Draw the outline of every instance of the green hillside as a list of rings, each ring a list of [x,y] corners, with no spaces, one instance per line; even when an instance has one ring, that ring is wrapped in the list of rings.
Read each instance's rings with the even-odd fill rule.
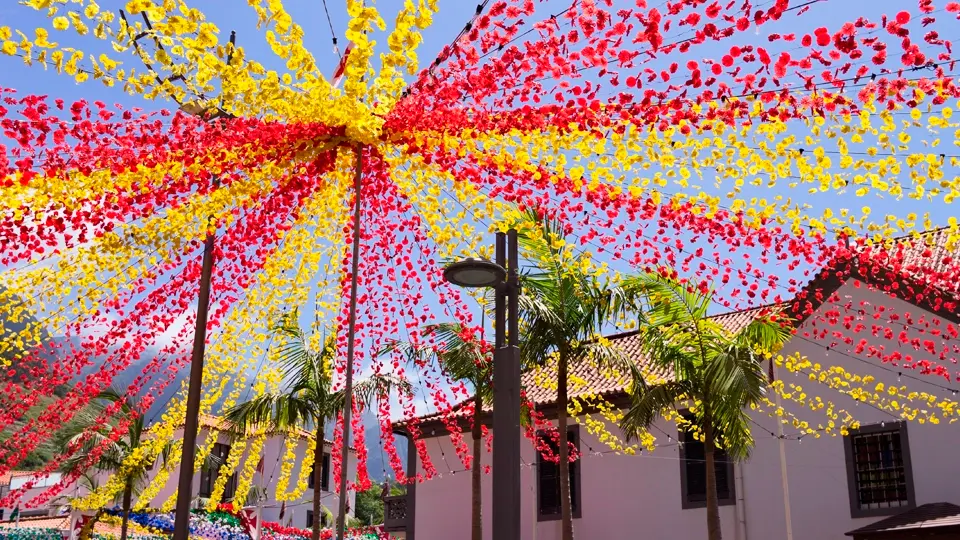
[[[38,445],[21,463],[15,467],[19,470],[36,470],[42,468],[59,454],[59,449],[65,441],[60,432],[68,432],[68,428],[75,426],[76,419],[70,421],[52,437]],[[43,396],[38,404],[29,410],[25,417],[0,433],[0,443],[5,441],[28,421],[34,419],[45,410],[48,406],[57,401],[57,396]],[[85,414],[97,414],[104,409],[100,404],[91,404],[76,417],[81,417]]]

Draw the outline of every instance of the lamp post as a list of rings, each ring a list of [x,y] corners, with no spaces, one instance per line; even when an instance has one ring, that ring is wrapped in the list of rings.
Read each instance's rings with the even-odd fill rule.
[[[495,347],[493,373],[494,398],[493,403],[493,481],[492,538],[499,540],[519,540],[521,527],[520,512],[521,481],[520,476],[520,445],[521,437],[520,414],[520,367],[518,303],[520,288],[517,271],[518,265],[517,231],[512,229],[506,233],[496,233],[495,262],[483,259],[467,259],[450,264],[444,270],[444,280],[461,287],[495,289]]]

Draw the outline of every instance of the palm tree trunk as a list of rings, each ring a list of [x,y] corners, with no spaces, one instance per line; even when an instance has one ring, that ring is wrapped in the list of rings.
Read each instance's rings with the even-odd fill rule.
[[[120,540],[127,540],[128,521],[132,500],[132,483],[131,478],[127,477],[123,494],[122,509],[122,514],[121,527]]]
[[[708,415],[705,415],[704,422],[704,447],[706,474],[706,504],[708,540],[721,540],[722,538],[717,491],[717,486],[715,462],[714,455],[715,447],[712,420]]]
[[[318,420],[314,460],[314,469],[313,474],[314,478],[313,493],[313,507],[312,540],[319,540],[320,538],[322,515],[321,511],[322,477],[323,472],[322,470],[325,442],[324,426],[322,420]]]
[[[472,430],[473,442],[473,455],[471,475],[472,485],[472,540],[482,540],[482,529],[481,458],[482,430],[481,427],[482,399],[481,394],[477,391],[474,398],[475,402],[475,409],[473,417],[473,426]]]
[[[569,481],[569,456],[567,436],[567,411],[568,399],[567,390],[568,368],[565,349],[561,349],[559,353],[558,366],[558,397],[557,401],[558,411],[558,422],[559,442],[558,446],[560,495],[561,503],[561,517],[562,525],[561,540],[574,540],[571,501]]]

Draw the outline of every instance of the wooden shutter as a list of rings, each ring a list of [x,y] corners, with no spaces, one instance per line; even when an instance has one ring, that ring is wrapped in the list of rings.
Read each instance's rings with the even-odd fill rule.
[[[546,459],[538,451],[538,496],[539,514],[546,516],[560,514],[561,510],[560,503],[559,464]],[[544,432],[539,435],[542,442],[549,446],[555,457],[557,454],[558,448],[549,433]]]
[[[330,491],[330,465],[331,457],[329,453],[324,453],[323,456],[321,471],[321,489],[325,491]]]

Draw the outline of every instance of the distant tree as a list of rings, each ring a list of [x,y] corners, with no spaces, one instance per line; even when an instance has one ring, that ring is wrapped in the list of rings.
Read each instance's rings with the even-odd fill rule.
[[[358,521],[365,525],[375,525],[384,523],[384,515],[383,486],[373,486],[367,490],[358,492],[356,498],[356,502],[355,515]],[[403,495],[405,491],[402,486],[394,485],[390,487],[390,495],[396,496]]]

